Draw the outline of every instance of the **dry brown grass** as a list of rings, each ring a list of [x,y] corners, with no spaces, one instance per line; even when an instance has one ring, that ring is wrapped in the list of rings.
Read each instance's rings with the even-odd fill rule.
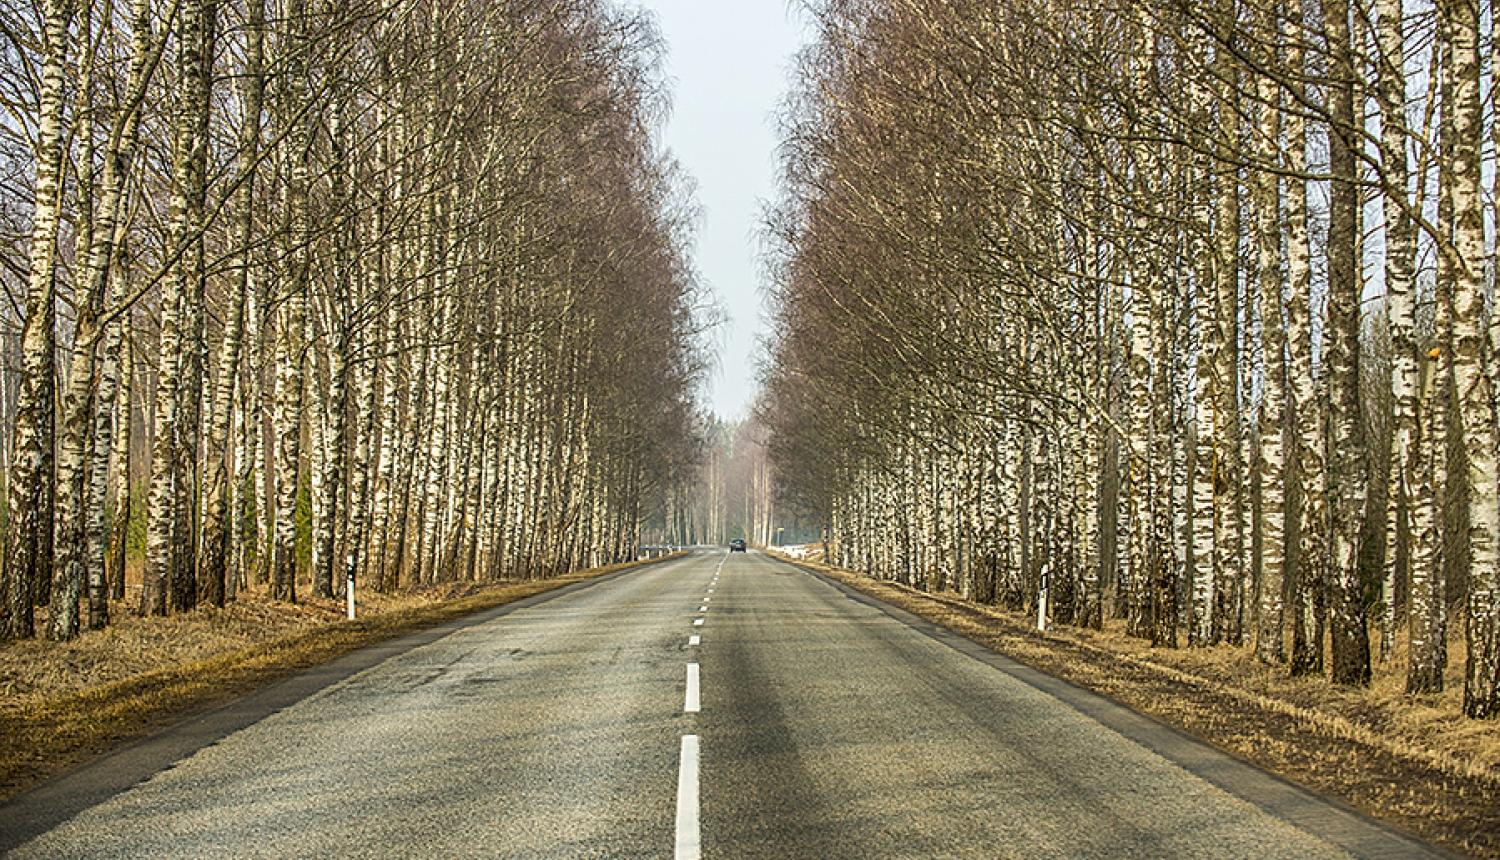
[[[1450,650],[1449,693],[1415,700],[1403,696],[1404,654],[1377,668],[1370,690],[1338,688],[1319,678],[1291,678],[1285,669],[1258,664],[1249,648],[1153,649],[1147,642],[1124,635],[1122,623],[1098,632],[1060,627],[1039,635],[1028,619],[993,607],[976,605],[953,594],[930,594],[815,563],[805,565],[871,596],[900,607],[1016,659],[1163,720],[1241,758],[1447,848],[1478,857],[1500,857],[1500,721],[1467,721],[1460,713],[1463,653]]]
[[[203,609],[164,619],[145,619],[123,614],[110,626],[62,644],[36,640],[0,643],[0,800],[131,741],[216,707],[295,673],[357,649],[559,587],[610,573],[630,565],[616,565],[544,580],[457,583],[394,596],[361,595],[358,621],[345,621],[341,602],[312,599],[299,604],[275,603],[251,592],[224,609]]]

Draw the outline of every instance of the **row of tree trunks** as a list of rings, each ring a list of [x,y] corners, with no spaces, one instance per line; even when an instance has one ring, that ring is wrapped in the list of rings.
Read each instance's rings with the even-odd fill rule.
[[[1265,662],[1353,687],[1369,684],[1374,659],[1392,660],[1404,627],[1408,692],[1419,696],[1442,690],[1450,612],[1459,611],[1465,635],[1464,713],[1481,719],[1500,711],[1500,493],[1494,390],[1500,375],[1500,315],[1485,316],[1485,200],[1484,148],[1500,137],[1483,85],[1482,28],[1497,26],[1477,4],[1303,2],[1183,4],[1075,3],[1063,16],[1011,5],[873,3],[858,14],[829,8],[787,114],[787,194],[772,220],[777,329],[764,414],[784,495],[831,524],[833,554],[872,574],[1038,610],[1060,623],[1094,623],[1088,606],[1097,587],[1110,616],[1158,646],[1247,645]],[[996,564],[993,588],[968,558],[1004,558],[1007,542],[1018,556],[1014,574]],[[1421,123],[1408,83],[1426,84]],[[1434,259],[1435,279],[1417,276],[1419,262]],[[1361,195],[1374,188],[1380,207],[1364,208]],[[1016,461],[1014,474],[978,465]],[[983,453],[953,457],[948,444]]]
[[[6,49],[35,54],[0,70],[15,89],[23,67],[39,70],[35,151],[5,168],[36,177],[31,198],[0,201],[31,216],[30,258],[0,268],[28,305],[12,319],[24,359],[0,402],[12,436],[1,633],[34,636],[36,607],[47,607],[47,635],[62,640],[104,625],[138,575],[140,611],[157,616],[233,601],[242,589],[266,587],[273,599],[332,598],[352,570],[363,584],[387,590],[459,579],[544,575],[633,556],[643,518],[691,479],[697,429],[691,396],[702,368],[694,282],[684,261],[692,206],[670,161],[650,144],[661,80],[656,36],[648,20],[594,2],[453,4],[447,0],[183,2],[40,2],[35,30]]]

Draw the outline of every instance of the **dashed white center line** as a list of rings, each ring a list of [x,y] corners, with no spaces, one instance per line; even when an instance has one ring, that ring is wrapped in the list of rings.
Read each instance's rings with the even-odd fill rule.
[[[697,646],[701,644],[701,637],[695,633],[694,635],[690,636],[688,645],[692,646]]]
[[[686,735],[682,737],[676,815],[676,827],[675,860],[699,860],[701,855],[699,817],[699,739],[697,735]]]
[[[690,662],[687,666],[687,675],[686,696],[684,708],[684,713],[696,713],[700,711],[700,685],[699,664]]]

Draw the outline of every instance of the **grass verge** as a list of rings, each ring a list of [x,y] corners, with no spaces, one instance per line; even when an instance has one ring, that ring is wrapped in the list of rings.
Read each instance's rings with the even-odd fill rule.
[[[167,619],[122,618],[108,628],[88,632],[70,644],[28,641],[0,644],[0,800],[8,799],[39,783],[119,747],[227,703],[298,672],[362,648],[527,597],[653,561],[642,561],[587,570],[544,580],[454,584],[392,598],[374,595],[361,606],[362,618],[343,620],[341,603],[315,600],[296,605],[275,604],[253,595],[223,609],[204,609]]]
[[[1435,844],[1473,857],[1500,858],[1500,722],[1465,721],[1435,701],[1410,701],[1380,686],[1370,691],[1343,691],[1320,679],[1291,679],[1283,670],[1258,665],[1247,648],[1154,649],[1114,628],[1101,632],[1060,628],[1039,634],[1026,618],[949,594],[932,594],[813,562],[794,561],[858,591],[912,613],[1035,668],[1085,688],[1179,728],[1239,758]]]

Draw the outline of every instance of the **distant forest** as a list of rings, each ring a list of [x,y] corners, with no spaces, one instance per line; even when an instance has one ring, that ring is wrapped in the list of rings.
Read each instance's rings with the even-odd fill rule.
[[[694,481],[679,486],[662,511],[661,518],[650,521],[646,529],[647,541],[671,545],[724,545],[735,537],[760,546],[806,539],[809,531],[816,535],[817,526],[798,526],[792,509],[782,510],[776,503],[770,464],[765,446],[765,429],[754,416],[733,422],[712,416],[699,426],[698,472]]]

